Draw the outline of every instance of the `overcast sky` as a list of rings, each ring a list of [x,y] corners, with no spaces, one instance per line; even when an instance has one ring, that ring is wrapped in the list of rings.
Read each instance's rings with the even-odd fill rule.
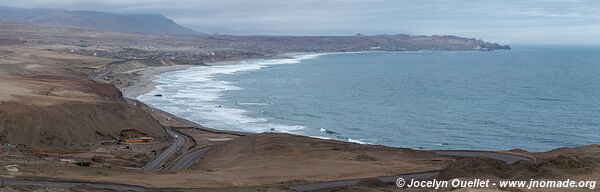
[[[73,10],[91,10],[121,13],[160,13],[185,26],[201,32],[212,33],[299,35],[352,35],[357,33],[370,34],[395,34],[399,33],[416,34],[448,34],[480,38],[485,40],[506,43],[596,43],[600,44],[600,1],[596,0],[431,0],[305,0],[92,0],[0,0],[0,5],[28,8],[57,8]]]

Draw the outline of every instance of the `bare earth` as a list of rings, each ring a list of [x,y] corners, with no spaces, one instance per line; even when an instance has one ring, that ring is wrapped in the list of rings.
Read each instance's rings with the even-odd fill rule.
[[[0,117],[2,121],[0,129],[0,143],[23,144],[27,146],[44,147],[82,147],[91,145],[97,142],[118,138],[121,130],[128,129],[135,129],[157,138],[164,138],[164,130],[150,115],[124,102],[120,91],[110,84],[97,82],[87,77],[85,73],[75,71],[79,68],[112,62],[108,59],[85,56],[60,54],[27,46],[1,46],[0,50],[4,58],[10,62],[0,64]]]
[[[0,96],[2,100],[0,115],[5,120],[0,129],[2,143],[26,144],[27,148],[11,151],[14,157],[2,156],[11,162],[20,165],[19,177],[42,177],[60,179],[125,183],[157,188],[249,187],[258,186],[279,186],[287,183],[369,177],[442,168],[450,162],[451,158],[438,156],[428,152],[364,145],[281,134],[265,134],[245,136],[194,129],[186,131],[190,127],[205,128],[193,123],[184,121],[139,103],[133,105],[125,100],[120,91],[113,86],[90,78],[85,70],[91,68],[104,68],[98,65],[108,65],[115,60],[38,49],[35,45],[1,46],[4,61],[0,66]],[[151,150],[159,150],[166,145],[159,142],[155,145],[128,145],[128,149],[121,149],[118,144],[100,144],[104,142],[117,142],[122,130],[134,129],[157,138],[165,138],[161,125],[181,127],[180,131],[189,134],[193,139],[182,152],[193,148],[214,145],[208,153],[205,159],[192,170],[175,173],[164,172],[154,173],[142,173],[138,169],[153,156]],[[108,73],[113,77],[118,76],[129,83],[122,89],[126,96],[132,97],[150,90],[156,84],[152,82],[154,75],[167,71],[183,69],[191,66],[147,66],[129,71]],[[81,167],[67,161],[91,161],[93,166]],[[20,163],[31,157],[43,158],[32,164]]]
[[[3,27],[0,36],[0,144],[12,144],[0,150],[0,177],[35,178],[119,183],[143,186],[169,192],[173,188],[183,188],[201,191],[286,191],[285,186],[292,184],[355,178],[367,178],[441,169],[445,168],[437,178],[446,180],[456,178],[525,179],[554,179],[593,180],[599,178],[600,146],[596,145],[538,153],[516,150],[507,152],[536,156],[538,162],[520,162],[510,165],[487,158],[459,158],[442,156],[426,151],[333,141],[278,133],[248,134],[213,130],[150,107],[131,99],[149,91],[155,86],[154,76],[167,71],[186,69],[195,65],[177,65],[176,59],[156,61],[116,58],[120,53],[112,53],[113,49],[128,50],[125,42],[149,42],[170,44],[155,51],[162,53],[185,50],[198,51],[192,46],[177,46],[166,37],[97,31],[65,29],[17,26],[15,30]],[[192,169],[179,172],[160,171],[156,172],[141,172],[140,168],[169,144],[164,127],[171,127],[186,135],[186,143],[177,155],[203,147],[210,147],[207,153]],[[345,191],[395,191],[412,189],[399,189],[393,185],[365,182],[360,185],[332,190]],[[256,57],[251,54],[236,55],[232,48],[219,47],[218,49],[202,48],[202,54],[226,50],[222,56],[207,59],[217,61]],[[131,132],[155,138],[153,143],[122,143],[125,133]],[[13,173],[4,168],[8,165],[19,165],[19,171]],[[480,191],[484,189],[453,189],[457,191]],[[94,189],[78,188],[71,191],[93,191]],[[177,157],[172,157],[166,164],[171,164]],[[559,191],[577,191],[577,189],[560,189]],[[67,38],[70,44],[60,43]],[[23,191],[32,190],[26,186]],[[74,45],[83,42],[87,45]],[[213,39],[212,43],[221,42]]]

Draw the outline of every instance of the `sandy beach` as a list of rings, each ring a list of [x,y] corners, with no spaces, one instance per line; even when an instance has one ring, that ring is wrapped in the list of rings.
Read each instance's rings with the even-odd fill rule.
[[[38,44],[37,40],[51,37],[38,28],[17,28],[12,42],[20,42],[16,38],[28,40],[28,44],[0,46],[0,113],[0,141],[8,147],[2,149],[1,166],[18,165],[18,171],[2,169],[0,173],[1,178],[33,178],[41,180],[104,182],[136,185],[168,191],[173,188],[198,189],[209,191],[289,191],[289,185],[348,179],[367,180],[358,186],[331,190],[370,191],[398,191],[396,186],[372,182],[374,177],[388,176],[441,169],[439,179],[484,177],[498,180],[563,179],[596,180],[600,172],[600,146],[596,145],[558,149],[547,152],[532,152],[516,149],[507,153],[536,157],[536,161],[519,161],[511,165],[494,158],[441,155],[432,151],[345,142],[280,133],[245,134],[211,129],[144,104],[134,99],[140,95],[147,93],[157,86],[156,76],[169,71],[184,70],[197,65],[172,65],[178,63],[203,58],[207,61],[215,61],[257,58],[264,58],[254,53],[236,52],[233,56],[213,57],[204,50],[193,50],[187,55],[189,60],[177,60],[162,51],[152,52],[154,60],[116,58],[129,53],[137,57],[144,53],[149,41],[155,38],[157,43],[173,43],[177,38],[141,36],[137,34],[90,32],[83,29],[74,30],[69,38],[69,28],[58,32],[55,38]],[[174,171],[169,169],[187,154],[204,148],[206,152],[188,162],[194,163],[189,169]],[[174,152],[150,172],[140,170],[164,151]],[[180,39],[175,51],[183,49],[180,44],[201,41],[221,41],[209,39]],[[105,44],[83,47],[78,44],[90,39]],[[129,142],[124,139],[152,137],[149,142]],[[121,49],[137,42],[140,49]],[[180,137],[168,136],[166,129],[179,133]],[[119,47],[106,52],[107,48],[118,43],[124,44]],[[28,38],[21,34],[38,34]],[[169,150],[173,143],[182,144]],[[54,27],[48,34],[56,34]],[[223,55],[232,54],[224,49]],[[222,50],[206,48],[212,52]],[[183,138],[182,143],[172,141]],[[10,30],[3,26],[0,30]],[[103,34],[105,38],[97,38]]]
[[[147,67],[130,71],[123,73],[130,74],[135,74],[135,78],[130,79],[133,85],[122,87],[120,87],[121,93],[122,91],[124,97],[128,98],[133,99],[140,95],[145,94],[153,90],[158,83],[155,80],[158,78],[155,76],[168,72],[173,71],[184,70],[195,66],[191,65],[174,65],[170,66]]]
[[[587,171],[596,167],[593,159],[597,158],[596,151],[598,146],[592,146],[569,150],[565,149],[541,153],[532,153],[521,150],[506,151],[505,153],[530,156],[540,158],[546,163],[535,169],[521,167],[533,166],[529,164],[518,164],[505,167],[492,159],[458,160],[446,159],[446,157],[432,155],[424,151],[415,151],[397,148],[389,148],[380,146],[362,145],[350,143],[293,136],[285,134],[278,135],[264,134],[257,135],[243,137],[227,142],[213,143],[210,151],[202,161],[191,170],[184,173],[186,177],[203,178],[199,185],[191,185],[180,183],[174,186],[198,187],[203,186],[217,187],[219,186],[244,187],[277,185],[279,183],[334,180],[352,178],[361,178],[402,173],[434,170],[449,167],[438,177],[446,179],[461,177],[472,177],[472,174],[497,180],[508,177],[513,178],[544,178],[543,172],[553,172],[558,178],[563,178],[573,174],[575,178],[585,179],[595,177],[596,173]],[[135,83],[129,87],[121,88],[125,96],[132,98],[150,91],[158,84],[154,81],[156,76],[169,71],[184,70],[192,66],[167,66],[147,68],[137,71]],[[213,130],[157,109],[150,108],[155,117],[163,116],[179,120],[175,122],[186,122],[200,130],[209,130],[227,136],[227,131]],[[384,191],[395,190],[395,186],[385,186],[375,187],[355,186],[348,189],[363,190],[373,188]],[[575,157],[563,157],[564,153],[582,155],[588,153],[592,154],[588,160]],[[197,137],[211,138],[205,132],[192,136]],[[215,180],[207,179],[205,173],[224,180]],[[345,148],[345,152],[339,153],[327,149]],[[150,185],[154,187],[174,187],[165,183],[160,185]],[[259,177],[250,173],[259,171],[265,172]],[[112,182],[124,182],[119,179],[108,179]],[[469,171],[464,171],[465,167],[471,167],[478,165]],[[511,171],[498,175],[504,169],[510,169]],[[134,183],[148,186],[146,182]],[[569,162],[578,164],[572,167]],[[151,180],[163,180],[158,177]],[[290,171],[296,174],[289,175]],[[235,182],[229,183],[233,178]],[[327,146],[322,148],[316,146]]]

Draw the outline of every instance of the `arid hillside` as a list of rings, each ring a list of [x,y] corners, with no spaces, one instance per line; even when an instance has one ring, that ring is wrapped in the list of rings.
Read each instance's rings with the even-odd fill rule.
[[[0,143],[21,144],[37,147],[79,147],[103,141],[117,141],[122,130],[129,129],[136,129],[150,136],[161,138],[165,135],[163,128],[148,114],[125,102],[120,91],[111,84],[94,81],[85,74],[77,71],[84,67],[92,67],[112,62],[112,60],[85,56],[65,54],[57,54],[42,49],[19,45],[4,45],[0,47]],[[14,44],[14,41],[4,41]]]
[[[450,158],[442,157],[432,152],[414,150],[410,149],[358,144],[331,140],[325,140],[307,137],[276,133],[265,133],[243,137],[227,142],[213,146],[202,161],[195,167],[195,171],[208,171],[213,172],[217,171],[225,177],[239,176],[240,180],[256,178],[263,178],[267,180],[275,180],[280,177],[284,180],[306,180],[311,181],[345,179],[349,177],[362,178],[438,169],[442,168],[453,160]]]

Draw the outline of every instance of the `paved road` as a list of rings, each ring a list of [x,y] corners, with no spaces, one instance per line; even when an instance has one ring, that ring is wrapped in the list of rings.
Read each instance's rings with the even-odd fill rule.
[[[176,132],[169,128],[165,129],[171,138],[172,138],[173,142],[169,147],[165,149],[157,156],[151,161],[145,165],[142,169],[144,171],[156,171],[162,169],[166,161],[172,156],[184,145],[185,141],[185,137],[181,134]]]
[[[122,72],[120,72],[118,73],[125,74],[131,74],[136,73],[142,71],[154,69],[156,67],[141,67],[143,68],[139,68],[126,71]]]
[[[537,162],[535,158],[531,156],[513,154],[507,153],[503,153],[488,151],[482,151],[460,150],[435,150],[431,152],[434,152],[439,155],[445,156],[449,156],[472,157],[487,157],[492,158],[506,162],[507,164],[511,164],[517,161],[522,160],[533,162]]]
[[[534,157],[522,155],[502,153],[486,151],[479,151],[457,150],[438,150],[434,151],[431,151],[439,155],[448,156],[473,157],[482,157],[480,156],[488,157],[500,160],[510,164],[520,160],[524,160],[534,162],[537,160]],[[350,186],[358,184],[362,179],[348,179],[346,180],[340,180],[307,184],[293,185],[288,187],[291,189],[297,191],[310,191],[326,189],[339,187]],[[398,178],[402,178],[406,180],[413,179],[427,179],[439,174],[438,170],[434,171],[422,172],[415,173],[411,173],[393,176],[388,176],[380,177],[376,178],[385,183],[391,183],[395,182]]]
[[[141,192],[145,191],[145,188],[138,186],[119,184],[101,183],[81,182],[59,181],[32,180],[26,179],[2,178],[0,178],[0,184],[4,186],[21,185],[36,186],[52,188],[69,188],[81,185],[86,185],[94,188],[101,189],[109,189],[119,191],[132,191]]]
[[[33,180],[23,179],[12,179],[0,178],[0,181],[5,185],[32,185],[46,187],[68,188],[79,185],[87,185],[96,188],[107,189],[111,189],[119,191],[145,191],[143,187],[130,185],[103,183],[81,182],[59,181]],[[534,162],[536,161],[535,157],[511,154],[483,151],[462,151],[440,150],[438,151],[432,151],[441,155],[470,157],[483,156],[490,157],[510,163],[520,160],[525,160]],[[298,191],[309,191],[356,185],[363,179],[348,179],[346,180],[342,180],[289,186],[290,189]],[[412,179],[427,179],[439,174],[439,171],[434,171],[411,173],[393,176],[386,176],[376,178],[386,183],[391,183],[395,182],[397,178]],[[191,161],[183,161],[182,168],[190,164],[196,163],[195,158],[200,157],[209,149],[207,148],[200,148],[189,153],[187,153],[190,157],[184,159],[191,159]],[[168,132],[173,137],[177,133],[169,129]],[[183,145],[183,140],[180,134],[178,140],[182,140],[180,146]],[[171,147],[175,146],[180,141],[176,141],[171,146]],[[170,150],[165,150],[161,155],[166,152]],[[165,164],[163,160],[161,164]]]
[[[323,182],[317,183],[289,186],[290,189],[297,191],[312,191],[332,188],[348,186],[357,185],[362,179],[350,179],[346,180],[343,180]],[[398,178],[411,179],[425,179],[437,175],[440,171],[429,171],[431,172],[426,172],[412,173],[393,176],[378,177],[378,179],[386,183],[390,183],[395,182]]]
[[[100,73],[101,74],[97,74],[92,78],[96,80],[104,81],[104,77],[105,77],[109,74],[119,65],[125,62],[126,61],[117,61],[107,64],[109,66]]]
[[[211,147],[205,147],[201,148],[197,148],[190,151],[182,155],[176,160],[174,165],[169,169],[172,171],[177,171],[186,170],[190,168],[203,157],[210,148]]]

